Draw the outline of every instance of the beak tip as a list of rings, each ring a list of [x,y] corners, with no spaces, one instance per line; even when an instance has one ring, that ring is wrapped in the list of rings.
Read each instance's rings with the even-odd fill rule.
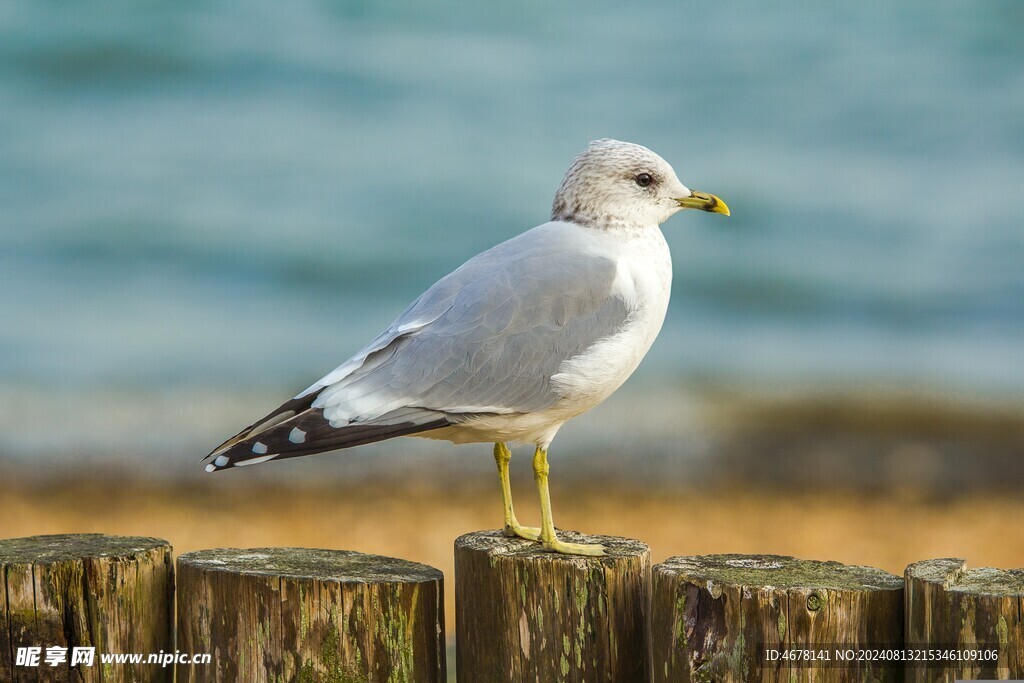
[[[676,200],[682,208],[687,208],[698,209],[707,212],[721,214],[727,216],[732,215],[726,203],[716,196],[708,193],[692,191],[690,196]]]
[[[711,204],[707,211],[721,214],[725,216],[730,216],[731,214],[730,210],[727,204],[718,197],[714,195],[708,195],[711,199]]]

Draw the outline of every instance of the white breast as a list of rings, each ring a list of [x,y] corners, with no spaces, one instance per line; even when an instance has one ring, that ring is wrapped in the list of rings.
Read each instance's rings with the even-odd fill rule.
[[[592,251],[615,261],[619,267],[612,294],[623,299],[631,312],[625,325],[614,334],[597,342],[579,355],[565,361],[551,378],[552,390],[561,398],[549,408],[537,412],[480,416],[461,424],[416,435],[462,443],[499,441],[536,444],[546,449],[564,422],[596,406],[608,397],[632,374],[648,351],[661,328],[669,301],[672,274],[670,252],[660,230],[656,227],[631,229],[628,233],[609,231],[603,232],[572,226],[584,232]]]
[[[618,263],[618,274],[613,287],[613,295],[623,298],[631,312],[626,324],[617,333],[596,343],[581,354],[564,362],[557,373],[551,379],[555,391],[562,396],[561,407],[574,416],[590,409],[611,395],[636,369],[660,331],[668,306],[672,277],[670,251],[659,228],[636,229],[625,235],[611,231],[600,234],[601,246]]]

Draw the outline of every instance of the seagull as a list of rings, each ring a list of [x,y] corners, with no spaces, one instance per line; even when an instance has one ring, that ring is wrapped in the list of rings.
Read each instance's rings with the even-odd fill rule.
[[[679,211],[690,208],[729,216],[728,206],[714,195],[687,189],[664,159],[643,146],[610,139],[595,140],[573,160],[554,198],[550,220],[477,255],[434,284],[402,312],[388,328],[348,360],[272,412],[218,446],[203,461],[210,472],[356,446],[400,436],[413,436],[461,443],[492,443],[503,497],[505,534],[540,542],[550,552],[591,556],[605,554],[602,545],[563,542],[556,536],[549,491],[548,447],[563,424],[606,400],[634,372],[659,333],[668,306],[672,273],[670,252],[659,226]],[[510,444],[532,444],[534,476],[540,499],[541,527],[520,526],[514,511],[509,478]]]

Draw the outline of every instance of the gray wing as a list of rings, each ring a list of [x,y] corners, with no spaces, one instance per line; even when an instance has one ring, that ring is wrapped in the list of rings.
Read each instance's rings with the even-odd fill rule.
[[[582,353],[594,343],[619,331],[631,312],[626,302],[612,293],[618,268],[612,259],[587,253],[569,230],[551,229],[549,224],[527,232],[477,256],[435,284],[403,312],[390,327],[361,352],[256,425],[229,440],[211,454],[225,467],[240,464],[237,459],[258,460],[303,455],[446,426],[469,414],[509,414],[543,410],[560,398],[549,381],[564,362]]]
[[[397,320],[393,327],[415,326],[417,320],[432,319],[431,323],[395,337],[387,346],[371,353],[359,367],[342,379],[324,388],[313,405],[322,408],[331,422],[366,422],[399,408],[416,406],[446,413],[512,413],[542,410],[558,399],[549,382],[564,361],[577,356],[601,338],[612,335],[623,325],[629,313],[625,301],[610,294],[617,270],[614,261],[569,250],[550,250],[535,241],[524,244],[507,243],[474,259],[438,283]]]

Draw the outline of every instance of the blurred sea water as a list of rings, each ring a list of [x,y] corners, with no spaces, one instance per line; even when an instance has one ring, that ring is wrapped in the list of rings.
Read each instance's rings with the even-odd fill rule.
[[[1020,2],[790,3],[588,3],[244,2],[103,2],[80,4],[8,0],[0,9],[0,454],[64,455],[103,452],[186,452],[209,445],[304,387],[357,351],[428,285],[475,253],[547,219],[552,195],[571,158],[593,138],[614,137],[648,145],[671,162],[686,185],[722,196],[734,211],[731,219],[686,213],[663,226],[676,266],[673,299],[660,339],[624,392],[633,396],[630,410],[652,415],[687,413],[686,386],[723,386],[738,390],[899,392],[1017,402],[1024,394],[1024,9]],[[603,414],[608,419],[630,401],[617,395]]]

